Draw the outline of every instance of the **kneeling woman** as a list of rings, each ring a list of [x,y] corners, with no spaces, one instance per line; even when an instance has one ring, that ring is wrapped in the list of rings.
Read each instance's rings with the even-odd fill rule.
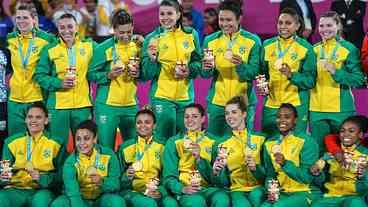
[[[48,123],[48,111],[42,103],[38,102],[31,105],[28,110],[25,121],[27,128],[27,133],[16,134],[6,139],[4,144],[1,164],[0,185],[5,188],[0,191],[0,206],[9,207],[19,207],[23,206],[40,207],[48,207],[53,198],[53,194],[49,189],[55,186],[57,179],[57,171],[61,164],[62,155],[63,149],[61,144],[55,140],[50,138],[45,131],[45,127]]]
[[[172,207],[176,207],[177,205],[176,201],[168,196],[164,188],[160,185],[162,168],[161,160],[164,148],[164,143],[152,134],[156,124],[156,118],[153,112],[147,109],[144,109],[137,112],[135,120],[136,127],[137,139],[132,139],[125,142],[121,145],[119,152],[119,157],[123,174],[121,178],[122,191],[121,195],[127,200],[128,206],[138,207],[143,206],[155,207],[159,206]]]
[[[343,151],[343,159],[341,163],[335,156],[325,156],[314,165],[310,169],[313,175],[322,183],[327,176],[327,181],[324,185],[327,191],[324,195],[324,198],[316,202],[311,206],[315,207],[324,206],[363,207],[367,206],[364,200],[364,192],[367,192],[368,188],[368,179],[366,170],[367,164],[368,149],[360,143],[363,138],[364,124],[360,116],[352,116],[343,121],[343,123],[340,129],[339,136],[341,143],[341,147]],[[325,174],[322,172],[325,167]]]
[[[77,128],[75,137],[76,149],[67,159],[64,164],[63,171],[63,179],[65,191],[64,195],[60,196],[52,203],[52,207],[59,207],[75,206],[82,207],[86,206],[111,207],[125,207],[125,200],[117,194],[120,188],[120,184],[119,180],[120,174],[120,167],[117,157],[111,149],[97,145],[97,128],[95,123],[90,120],[86,120],[79,124]]]
[[[314,140],[314,139],[303,133],[294,132],[297,122],[297,109],[292,105],[288,103],[282,103],[278,111],[276,122],[279,132],[279,133],[270,138],[265,142],[263,151],[266,175],[266,185],[268,193],[268,201],[262,204],[262,207],[265,207],[275,205],[283,207],[292,206],[305,207],[309,206],[309,201],[313,199],[312,186],[313,177],[309,170],[309,168],[318,160],[318,146]]]
[[[218,146],[213,148],[215,160],[213,167],[214,180],[218,186],[224,186],[230,188],[232,202],[232,206],[237,207],[243,207],[260,206],[263,201],[263,194],[262,185],[264,178],[264,170],[261,164],[261,153],[263,144],[265,137],[260,134],[251,133],[251,132],[247,130],[245,119],[246,121],[248,105],[246,98],[242,96],[236,96],[229,100],[225,106],[225,118],[227,123],[232,130],[232,133],[225,135],[224,140],[219,142]]]

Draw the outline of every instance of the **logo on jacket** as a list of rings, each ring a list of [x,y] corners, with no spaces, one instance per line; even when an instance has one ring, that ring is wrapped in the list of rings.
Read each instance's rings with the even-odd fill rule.
[[[31,50],[32,50],[32,53],[37,53],[38,51],[38,47],[37,46],[33,46]]]
[[[292,52],[291,55],[291,60],[296,60],[298,56],[299,55],[295,52]]]
[[[160,151],[155,151],[155,158],[158,160],[160,160],[161,155]]]
[[[49,158],[51,155],[51,150],[50,149],[46,149],[45,151],[44,149],[42,156],[45,158]]]
[[[241,46],[239,49],[239,53],[242,54],[244,54],[246,50],[246,47],[245,46]]]
[[[105,171],[106,168],[104,164],[100,164],[96,167],[100,170],[103,171]]]
[[[106,124],[107,120],[107,115],[100,115],[99,118],[101,124]]]
[[[184,41],[183,43],[183,47],[186,49],[190,48],[189,47],[189,42],[188,41]]]

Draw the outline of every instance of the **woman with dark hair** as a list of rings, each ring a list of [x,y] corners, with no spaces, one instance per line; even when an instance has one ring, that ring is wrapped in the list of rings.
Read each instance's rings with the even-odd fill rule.
[[[97,126],[92,120],[85,120],[77,126],[74,140],[75,144],[75,150],[65,161],[62,172],[62,177],[64,185],[64,194],[56,198],[52,203],[51,207],[83,207],[87,206],[104,207],[125,207],[126,205],[124,199],[118,195],[120,188],[120,184],[119,180],[120,176],[120,168],[118,159],[115,154],[111,149],[103,147],[97,144]]]
[[[316,58],[311,45],[304,39],[299,37],[298,33],[302,32],[302,21],[294,9],[286,8],[280,12],[277,23],[278,36],[265,41],[263,46],[264,50],[262,70],[269,82],[269,92],[266,96],[263,111],[262,128],[264,132],[270,135],[277,132],[275,122],[278,109],[282,103],[291,103],[296,107],[299,114],[295,130],[305,132],[307,127],[309,99],[309,90],[315,86],[316,68]]]
[[[114,149],[116,129],[118,126],[125,141],[136,137],[135,128],[135,115],[138,109],[137,94],[137,81],[140,76],[140,63],[141,43],[143,38],[133,35],[133,18],[125,9],[117,9],[112,16],[111,23],[114,30],[114,36],[100,44],[97,48],[91,64],[91,80],[95,81],[98,85],[97,90],[97,95],[94,108],[95,108],[96,123],[99,129],[99,143],[104,146]]]
[[[310,170],[318,182],[323,183],[326,190],[327,190],[323,198],[313,203],[312,207],[336,206],[351,207],[359,206],[360,207],[366,207],[367,205],[364,198],[368,189],[367,170],[368,149],[361,144],[367,129],[367,118],[363,119],[359,116],[351,116],[344,120],[339,130],[338,141],[339,139],[339,147],[342,149],[343,157],[342,161],[336,157],[326,154],[311,167]]]
[[[142,77],[146,80],[152,80],[150,92],[150,100],[157,119],[156,133],[158,137],[167,139],[184,129],[183,122],[184,107],[190,103],[194,103],[194,93],[193,80],[197,75],[201,67],[201,57],[200,44],[197,33],[193,28],[182,27],[182,17],[183,13],[182,8],[177,0],[164,0],[160,3],[159,10],[159,16],[160,26],[154,31],[147,36],[143,46],[142,55]]]
[[[52,189],[56,190],[59,179],[59,175],[58,170],[62,167],[62,163],[64,152],[64,147],[60,142],[50,136],[46,131],[46,127],[49,122],[48,111],[44,105],[40,102],[35,102],[28,107],[26,114],[25,123],[27,127],[27,132],[21,132],[7,138],[3,148],[3,154],[1,163],[0,184],[2,188],[0,191],[0,198],[1,206],[8,207],[12,206],[17,207],[27,206],[34,207],[49,207],[54,196]],[[6,165],[12,169],[5,170]]]
[[[242,17],[242,6],[240,2],[236,0],[227,0],[220,3],[218,17],[221,30],[206,37],[203,46],[205,51],[211,51],[213,59],[203,58],[203,67],[201,71],[201,76],[205,78],[213,78],[210,90],[207,97],[209,122],[208,131],[213,134],[220,137],[231,130],[225,123],[224,108],[227,101],[234,96],[241,95],[246,95],[249,101],[248,116],[247,115],[248,122],[247,127],[252,131],[255,111],[256,99],[252,82],[257,74],[259,73],[260,67],[261,41],[258,36],[245,30],[239,25]]]
[[[310,205],[310,201],[317,195],[312,185],[313,177],[309,170],[312,165],[318,160],[318,146],[314,139],[303,132],[299,132],[295,130],[297,125],[297,119],[299,115],[296,107],[289,103],[282,103],[277,111],[276,125],[278,130],[278,132],[268,139],[264,144],[263,153],[264,165],[266,174],[265,187],[267,191],[267,201],[262,204],[262,207],[266,207],[277,206],[286,207],[290,206],[307,207]]]
[[[204,31],[204,35],[208,35],[212,33],[216,32],[219,30],[220,30],[218,23],[218,13],[216,8],[206,8],[204,11],[204,20],[205,26]]]
[[[213,182],[210,163],[212,156],[212,149],[215,142],[213,135],[208,133],[203,130],[203,124],[205,120],[205,109],[199,104],[188,104],[184,110],[184,123],[186,131],[179,133],[175,136],[170,138],[166,143],[163,158],[164,170],[163,168],[164,184],[169,192],[178,198],[181,207],[204,207],[208,206],[215,207],[230,207],[230,200],[225,191],[221,189],[223,185],[215,187]]]
[[[175,199],[169,196],[168,192],[163,185],[162,177],[163,165],[163,153],[166,143],[153,134],[156,123],[156,118],[153,112],[148,109],[142,109],[135,114],[135,127],[137,135],[135,138],[124,142],[120,147],[118,155],[122,169],[121,182],[121,195],[126,199],[128,206],[137,207],[145,206],[154,207],[178,207],[177,203]]]
[[[318,58],[316,86],[311,90],[310,105],[310,119],[311,133],[321,148],[320,154],[324,152],[324,137],[330,133],[337,133],[339,127],[343,120],[356,113],[354,98],[351,89],[363,85],[364,79],[361,69],[359,51],[353,44],[343,39],[338,35],[340,22],[339,16],[336,12],[330,11],[321,15],[319,22],[319,33],[323,40],[314,46],[314,52]]]

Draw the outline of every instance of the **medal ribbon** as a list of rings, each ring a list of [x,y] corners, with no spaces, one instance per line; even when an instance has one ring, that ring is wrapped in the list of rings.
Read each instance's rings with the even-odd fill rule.
[[[294,35],[293,40],[292,44],[291,42],[290,44],[283,52],[282,50],[280,40],[277,41],[278,57],[278,59],[280,59],[284,57],[287,53],[293,44],[294,44],[296,38]]]
[[[26,56],[23,55],[23,46],[20,40],[19,41],[19,36],[18,39],[17,37],[19,46],[18,48],[18,52],[21,59],[22,64],[23,68],[23,69],[27,69],[26,68],[28,64],[31,53],[32,48],[34,43],[34,36],[32,33],[32,38],[29,42],[29,44],[26,52]]]
[[[32,157],[32,137],[30,136],[28,136],[26,147],[26,159],[27,161],[31,161]]]
[[[337,51],[340,45],[340,44],[337,39],[336,42],[337,40],[336,45],[333,50],[329,58],[327,58],[327,60],[335,60],[337,56]],[[320,50],[320,59],[326,59],[327,54],[327,52],[326,52],[324,47],[325,45],[323,44]]]
[[[71,48],[67,48],[68,62],[69,67],[76,67],[76,47],[74,44]]]
[[[145,143],[143,152],[140,152],[139,149],[138,143],[137,141],[136,148],[136,152],[135,157],[136,161],[141,161],[145,153],[149,148],[152,145],[153,141],[153,137],[150,144],[146,144],[146,141]]]

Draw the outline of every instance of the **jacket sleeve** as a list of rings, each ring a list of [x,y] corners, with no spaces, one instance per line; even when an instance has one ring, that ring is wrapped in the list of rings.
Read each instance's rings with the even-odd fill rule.
[[[62,89],[62,80],[56,77],[52,76],[51,68],[53,67],[53,64],[49,58],[48,52],[49,48],[47,46],[42,49],[40,56],[40,59],[37,65],[36,70],[34,76],[34,80],[44,89],[50,91],[58,91],[56,90]]]
[[[102,192],[106,193],[110,193],[117,192],[120,190],[120,184],[119,180],[121,172],[120,171],[119,161],[118,160],[115,154],[113,152],[108,155],[110,155],[110,159],[108,165],[108,176],[104,178],[101,186]]]
[[[276,179],[277,174],[276,173],[273,165],[272,162],[269,152],[268,153],[267,149],[265,145],[263,147],[263,151],[264,167],[266,171],[265,172],[265,177],[266,175],[265,182],[265,186],[266,192],[268,189],[268,181],[272,179]]]
[[[66,161],[63,168],[63,178],[66,196],[68,197],[70,201],[71,207],[87,207],[84,202],[81,195],[79,183],[78,184],[77,171],[75,166],[75,156],[73,153]]]
[[[356,47],[352,47],[348,56],[345,62],[340,70],[336,70],[335,74],[331,76],[336,82],[342,85],[353,87],[358,87],[363,85],[364,81],[364,77],[361,70],[360,60],[359,55],[359,51]]]
[[[368,74],[368,35],[366,35],[364,39],[361,51],[361,59],[362,65],[364,72]]]
[[[188,64],[189,71],[189,75],[188,78],[191,79],[195,79],[198,75],[202,69],[202,57],[201,46],[199,40],[198,33],[194,30],[193,29],[192,33],[194,40],[194,45],[195,47],[191,54],[190,61]]]
[[[298,72],[293,72],[289,80],[290,80],[292,84],[296,86],[300,89],[302,90],[306,90],[310,89],[314,87],[316,82],[316,74],[317,76],[316,67],[316,57],[311,46],[308,46],[308,50],[305,58],[301,62],[301,67]]]
[[[179,158],[176,149],[175,142],[176,141],[172,138],[167,141],[167,142],[165,146],[163,157],[163,163],[164,169],[163,167],[164,186],[172,193],[176,195],[180,195],[182,194],[182,190],[184,186],[179,180],[179,168],[178,164],[179,162]]]
[[[124,149],[124,143],[120,148],[118,152],[118,156],[120,164],[121,171],[122,173],[120,181],[121,185],[121,189],[132,189],[132,180],[129,179],[127,175],[126,171],[128,168],[128,162],[127,164],[125,160]]]
[[[261,45],[261,41],[257,39],[257,40],[254,45],[251,49],[248,59],[248,61],[236,66],[236,71],[239,77],[240,81],[252,81],[256,78],[254,77],[259,73],[261,64],[260,62],[262,46]]]
[[[368,191],[368,172],[366,171],[363,177],[358,179],[357,178],[356,184],[356,188],[357,192],[361,193],[359,194],[365,196],[366,196]]]
[[[94,52],[92,60],[90,64],[89,69],[87,76],[88,76],[88,80],[96,82],[98,84],[106,84],[110,82],[108,75],[109,71],[106,69],[111,65],[107,62],[106,53],[106,47],[105,47],[101,44],[97,46],[95,51]]]
[[[318,159],[319,152],[318,149],[318,145],[313,141],[311,137],[307,137],[309,138],[306,138],[300,155],[300,166],[296,166],[292,161],[286,160],[285,161],[284,166],[283,164],[282,169],[289,177],[298,182],[309,184],[312,182],[313,177],[311,173],[310,172],[310,168]]]
[[[160,38],[155,36],[153,33],[152,35],[150,35],[144,40],[142,49],[141,54],[141,72],[140,76],[141,80],[152,80],[159,75],[161,67],[160,63],[156,60],[152,61],[148,54],[148,47],[150,42],[152,38]]]
[[[53,159],[53,163],[55,170],[44,173],[41,173],[39,181],[39,184],[41,188],[50,188],[51,186],[55,186],[62,183],[62,177],[61,172],[63,161],[65,154],[65,147],[62,145],[61,145],[58,150],[57,154]]]

